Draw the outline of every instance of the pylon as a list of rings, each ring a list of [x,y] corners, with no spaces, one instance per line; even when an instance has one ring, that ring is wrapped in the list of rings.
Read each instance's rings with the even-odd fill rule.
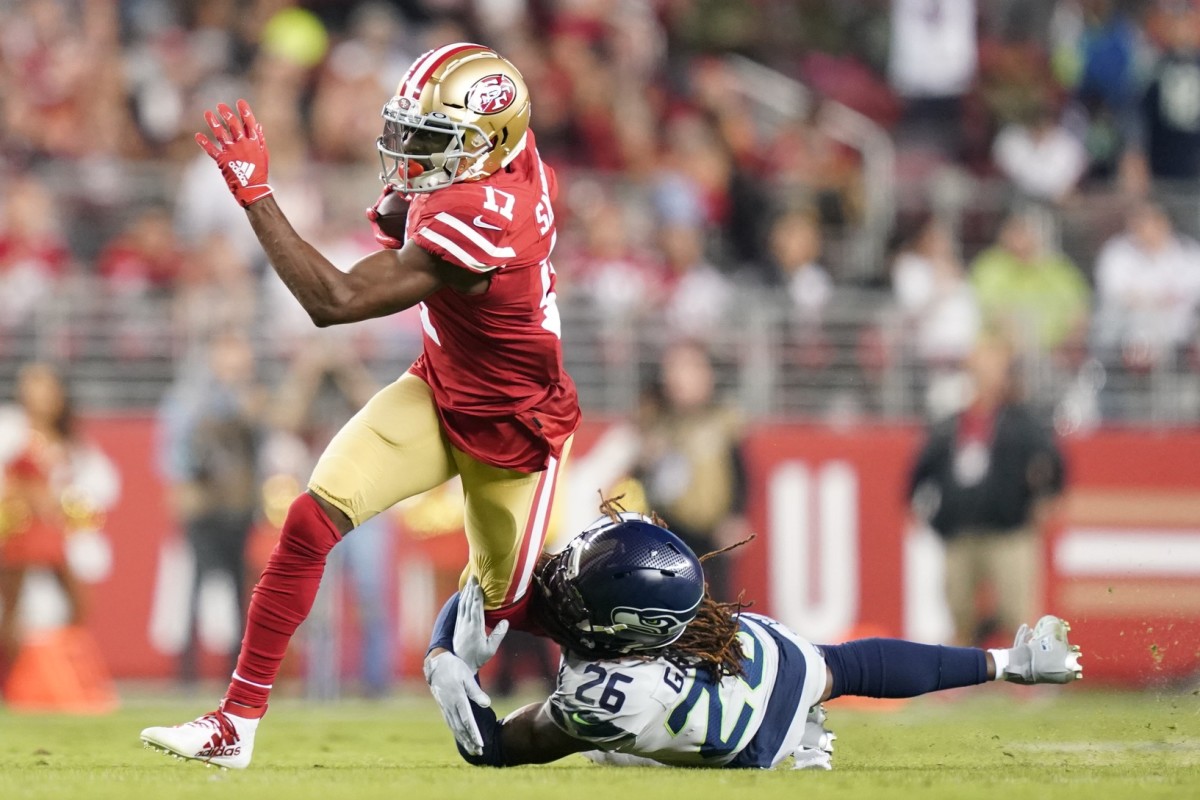
[[[30,634],[22,644],[3,688],[4,701],[14,711],[41,712],[59,712],[77,714],[103,714],[117,709],[118,698],[110,675],[92,635],[80,626],[69,626]]]

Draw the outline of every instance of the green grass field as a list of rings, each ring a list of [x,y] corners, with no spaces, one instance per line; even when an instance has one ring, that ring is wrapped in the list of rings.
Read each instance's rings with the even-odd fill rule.
[[[229,797],[334,800],[366,798],[484,798],[622,800],[662,797],[684,800],[754,798],[1011,798],[1200,798],[1200,696],[1188,693],[1116,694],[1078,687],[1032,693],[1001,686],[914,701],[895,711],[868,712],[830,707],[829,726],[838,733],[834,772],[631,769],[595,766],[577,756],[551,766],[498,770],[471,768],[460,762],[435,707],[425,697],[404,697],[380,703],[350,701],[320,707],[286,699],[275,703],[260,732],[253,766],[244,772],[222,771],[171,759],[140,747],[137,735],[142,726],[181,721],[204,709],[202,703],[132,699],[118,713],[100,718],[17,715],[0,710],[0,798],[154,798],[164,800]],[[502,713],[517,705],[500,701]]]

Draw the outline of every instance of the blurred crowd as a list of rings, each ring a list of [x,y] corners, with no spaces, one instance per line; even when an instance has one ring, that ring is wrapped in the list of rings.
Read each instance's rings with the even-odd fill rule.
[[[561,173],[559,269],[562,302],[585,304],[618,327],[638,319],[664,323],[679,337],[702,338],[769,305],[785,321],[783,357],[808,370],[829,362],[824,320],[852,289],[890,293],[889,311],[902,322],[860,347],[864,362],[907,356],[931,371],[956,370],[982,330],[1000,330],[1025,351],[1074,371],[1090,360],[1137,375],[1160,366],[1196,370],[1200,271],[1200,192],[1200,3],[1183,0],[404,0],[343,3],[330,0],[6,0],[0,3],[0,181],[0,352],[19,357],[20,337],[51,297],[74,299],[54,355],[67,360],[87,354],[87,326],[103,316],[116,331],[111,344],[119,358],[176,357],[218,332],[247,329],[286,358],[299,351],[308,322],[266,266],[244,216],[192,139],[206,107],[247,96],[269,136],[276,195],[299,229],[338,264],[347,265],[375,247],[361,212],[374,198],[379,110],[408,64],[428,48],[463,38],[492,45],[518,65],[531,88],[539,149]],[[420,334],[415,321],[402,317],[362,328],[352,336],[358,354],[415,351]],[[845,131],[848,121],[884,136],[895,174],[881,184],[867,166],[879,154]],[[873,235],[888,241],[863,264],[854,244]],[[894,212],[880,223],[868,210],[885,195]],[[974,187],[999,189],[1000,201],[981,205]]]

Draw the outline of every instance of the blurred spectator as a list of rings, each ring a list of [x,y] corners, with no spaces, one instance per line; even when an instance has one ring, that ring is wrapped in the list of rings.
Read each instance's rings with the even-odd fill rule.
[[[764,146],[763,163],[769,164],[772,181],[785,188],[789,196],[817,209],[823,222],[843,225],[852,223],[860,217],[864,191],[861,158],[858,153],[833,138],[815,121],[821,112],[818,106],[810,119],[790,121],[779,129]],[[736,220],[742,209],[736,205],[732,212]],[[763,210],[757,209],[760,219],[768,216]],[[761,177],[754,177],[760,188],[764,183]]]
[[[661,359],[657,400],[648,406],[641,422],[641,449],[638,457],[637,476],[645,488],[647,506],[661,515],[675,533],[700,555],[743,539],[749,530],[743,514],[747,499],[745,466],[741,451],[741,421],[736,411],[721,404],[715,396],[714,370],[710,354],[704,345],[686,340],[667,347]],[[734,599],[725,569],[719,559],[705,564],[706,575],[715,597],[722,600]]]
[[[195,562],[184,649],[179,666],[181,680],[192,681],[198,677],[195,633],[199,616],[203,613],[198,602],[204,581],[222,576],[231,580],[237,603],[237,625],[243,625],[247,608],[245,564],[245,549],[257,508],[257,463],[265,396],[255,377],[254,354],[246,337],[234,329],[214,335],[206,350],[184,368],[164,399],[160,412],[162,467],[170,488],[172,502]],[[237,657],[236,640],[229,656]]]
[[[1128,214],[1126,230],[1108,241],[1098,256],[1095,272],[1098,306],[1094,331],[1094,343],[1101,356],[1111,363],[1121,363],[1137,368],[1150,366],[1170,357],[1192,342],[1196,329],[1196,317],[1200,304],[1200,243],[1176,233],[1164,209],[1152,203],[1142,203]]]
[[[343,581],[347,581],[354,598],[354,615],[359,627],[357,666],[361,692],[370,698],[386,695],[394,678],[394,615],[388,593],[389,577],[393,568],[389,516],[380,515],[359,526],[333,549],[312,612],[304,628],[306,643],[306,691],[310,698],[327,700],[339,697],[343,671],[340,658],[343,649]],[[283,481],[288,484],[288,492],[272,491],[263,494],[287,498],[270,514],[276,534],[290,502],[303,487],[317,458],[343,423],[374,394],[377,384],[345,341],[322,333],[302,340],[272,403],[273,430],[263,454],[267,485]]]
[[[918,224],[895,258],[892,268],[892,283],[895,299],[915,338],[914,345],[919,358],[928,363],[943,365],[956,365],[964,359],[975,342],[980,330],[980,312],[948,226],[930,214]]]
[[[257,302],[252,273],[248,264],[228,237],[219,232],[212,232],[188,252],[174,297],[172,311],[176,335],[185,342],[202,342],[224,331],[247,329],[254,319]]]
[[[659,232],[659,243],[667,271],[667,294],[663,311],[669,327],[679,335],[697,337],[709,336],[725,319],[733,300],[733,287],[725,276],[705,258],[702,229],[688,225],[668,224]]]
[[[633,246],[624,206],[613,201],[590,202],[581,219],[583,238],[582,246],[564,262],[564,283],[584,297],[600,311],[604,319],[614,318],[621,324],[651,308],[661,290],[661,272],[644,251]]]
[[[17,407],[0,409],[0,623],[0,686],[19,649],[22,612],[20,605],[25,578],[32,569],[45,569],[53,575],[66,598],[68,626],[81,624],[85,610],[83,592],[70,555],[67,538],[74,530],[96,531],[105,511],[113,505],[119,492],[119,478],[107,457],[81,434],[70,397],[57,371],[45,364],[35,363],[22,366],[17,383]]]
[[[888,68],[891,85],[905,103],[902,120],[896,135],[900,148],[925,151],[949,160],[957,160],[962,148],[963,97],[973,85],[978,65],[976,0],[891,0],[891,46]]]
[[[30,173],[16,177],[7,183],[0,227],[0,330],[11,330],[29,321],[41,301],[50,295],[57,280],[67,272],[71,258],[59,231],[54,200],[45,185]]]
[[[162,207],[154,207],[138,213],[120,234],[109,243],[99,255],[97,270],[115,294],[125,297],[166,294],[173,288],[181,269],[183,257],[182,250],[175,238],[170,213]]]
[[[1145,156],[1151,178],[1173,180],[1194,180],[1200,177],[1200,9],[1191,0],[1172,0],[1157,3],[1151,23],[1164,48],[1141,104]]]
[[[1044,602],[1042,533],[1050,499],[1060,494],[1064,483],[1062,459],[1052,436],[1022,403],[1014,379],[1013,350],[1004,340],[994,336],[982,338],[967,362],[974,385],[975,399],[965,411],[932,427],[910,474],[909,491],[915,516],[931,525],[946,544],[946,594],[959,643],[981,645],[996,630],[1007,632],[1036,617]],[[980,590],[987,586],[994,598],[994,609],[981,610]]]
[[[400,20],[394,8],[382,2],[369,2],[358,5],[351,14],[347,38],[336,44],[321,68],[313,104],[313,144],[315,152],[324,159],[347,162],[360,162],[371,157],[370,144],[378,134],[380,122],[378,111],[395,90],[407,67],[418,54],[405,48]]]
[[[1017,190],[1026,198],[1060,204],[1072,192],[1087,168],[1087,153],[1082,143],[1059,121],[1048,99],[1039,99],[1031,102],[1023,119],[1009,123],[1003,127],[994,141],[993,158],[1001,173],[1012,182]]]
[[[1091,175],[1109,179],[1117,174],[1124,150],[1136,133],[1138,100],[1140,91],[1138,70],[1143,36],[1134,19],[1116,0],[1064,0],[1058,4],[1051,28],[1054,44],[1053,61],[1058,81],[1072,91],[1076,113],[1082,113],[1080,132],[1089,157]]]
[[[1049,248],[1034,216],[1019,211],[1010,216],[1003,224],[996,244],[979,255],[971,265],[971,281],[986,320],[998,325],[1024,346],[1030,346],[1046,351],[1071,350],[1081,344],[1089,314],[1089,288],[1078,268],[1064,255]]]
[[[833,294],[833,283],[826,269],[819,263],[822,247],[822,235],[818,219],[810,213],[790,212],[780,215],[772,224],[769,236],[770,267],[772,272],[770,283],[783,286],[800,322],[819,327],[823,312]]]

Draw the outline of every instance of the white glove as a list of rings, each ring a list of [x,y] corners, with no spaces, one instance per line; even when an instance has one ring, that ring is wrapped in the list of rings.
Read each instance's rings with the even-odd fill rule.
[[[501,621],[489,636],[486,631],[482,591],[477,579],[471,576],[460,593],[453,640],[454,653],[444,652],[426,660],[424,668],[426,680],[447,724],[464,750],[473,755],[480,755],[483,751],[483,741],[471,709],[471,701],[484,708],[490,707],[491,701],[475,680],[475,672],[495,654],[508,629],[508,621]]]
[[[481,755],[483,751],[483,741],[471,708],[471,701],[482,707],[490,707],[490,698],[475,681],[475,671],[454,653],[443,652],[425,661],[424,672],[432,694],[456,740],[470,755]]]
[[[454,654],[464,661],[473,671],[478,671],[496,652],[509,627],[508,620],[499,621],[490,636],[486,633],[483,593],[477,578],[471,576],[461,591],[453,640]]]

